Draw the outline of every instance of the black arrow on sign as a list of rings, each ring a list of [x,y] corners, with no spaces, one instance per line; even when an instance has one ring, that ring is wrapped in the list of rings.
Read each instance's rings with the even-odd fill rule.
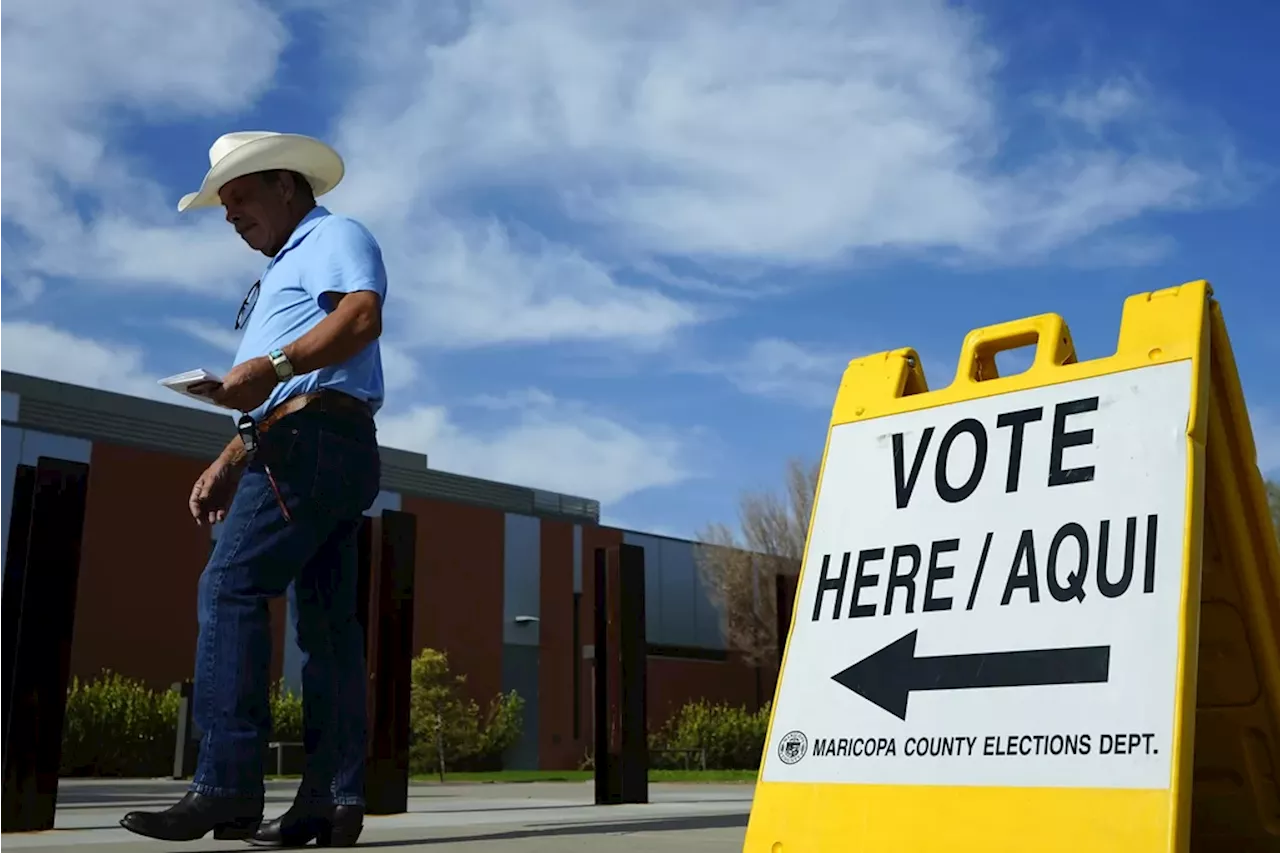
[[[914,691],[1104,683],[1108,681],[1110,646],[1081,647],[921,657],[915,655],[917,632],[913,631],[833,676],[833,680],[899,718],[905,721],[909,694]]]

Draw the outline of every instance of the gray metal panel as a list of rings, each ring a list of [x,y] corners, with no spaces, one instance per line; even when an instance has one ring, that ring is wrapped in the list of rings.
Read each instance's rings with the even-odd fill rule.
[[[20,460],[22,464],[33,466],[37,465],[40,458],[45,457],[89,464],[92,452],[92,441],[23,428],[21,432],[21,443]]]
[[[583,589],[583,533],[581,525],[574,525],[573,530],[573,593],[581,593]]]
[[[538,647],[506,644],[502,652],[502,692],[517,691],[524,701],[520,739],[504,754],[503,769],[524,770],[539,770],[539,676],[540,654]]]
[[[235,435],[233,417],[0,370],[0,384],[4,393],[22,397],[15,416],[21,426],[82,438],[212,460]],[[425,455],[387,447],[381,448],[383,467],[382,488],[414,496],[456,501],[530,515],[546,515],[597,523],[599,518],[598,501],[430,470]],[[9,416],[10,405],[6,397],[5,416]]]
[[[294,583],[290,583],[286,597],[286,613],[283,629],[283,643],[282,680],[285,688],[297,696],[302,696],[302,671],[303,665],[302,652],[298,643],[296,626],[297,614]]]
[[[21,428],[6,424],[3,428],[3,515],[3,546],[6,552],[12,506],[11,499],[17,464],[36,466],[41,457],[45,457],[89,464],[92,452],[92,441]],[[0,572],[4,566],[5,554],[0,551]]]
[[[663,645],[718,649],[726,648],[719,612],[715,608],[698,571],[694,541],[623,531],[623,542],[645,549],[646,599],[646,626],[648,642]]]
[[[373,517],[380,516],[383,510],[400,511],[402,502],[400,494],[395,492],[383,490],[379,492],[371,506],[366,510],[364,514]]]
[[[0,462],[3,466],[3,547],[0,551],[0,571],[2,571],[7,550],[7,544],[10,522],[14,484],[22,443],[22,430],[13,426],[5,425],[1,428],[3,436],[2,456]]]
[[[61,402],[32,398],[24,395],[20,411],[20,422],[23,426],[147,449],[160,449],[182,455],[211,460],[217,456],[235,434],[234,423],[230,418],[211,417],[212,421],[201,419],[182,424],[129,415],[105,409],[98,410],[83,408]]]
[[[17,422],[20,404],[20,398],[18,394],[6,391],[0,393],[0,400],[2,400],[2,418],[4,422]]]
[[[690,548],[691,558],[693,562],[693,573],[695,592],[693,597],[695,614],[695,640],[693,644],[700,648],[725,649],[727,644],[722,625],[722,616],[714,605],[696,562],[696,553],[692,550],[695,546],[688,542]]]
[[[697,594],[694,559],[691,542],[671,539],[661,539],[662,591],[664,611],[664,632],[667,638],[658,642],[671,645],[690,646],[699,646],[696,602]]]
[[[429,468],[427,455],[400,449],[381,446],[380,451],[382,465],[397,468],[402,468],[410,471]]]
[[[662,570],[660,541],[657,537],[633,532],[623,532],[623,543],[643,548],[645,555],[645,585],[646,639],[648,643],[665,644],[670,643],[665,607],[664,592],[662,586],[663,568]]]
[[[541,522],[539,518],[507,512],[504,519],[503,610],[503,640],[505,644],[537,647],[539,643],[541,552],[540,540]]]

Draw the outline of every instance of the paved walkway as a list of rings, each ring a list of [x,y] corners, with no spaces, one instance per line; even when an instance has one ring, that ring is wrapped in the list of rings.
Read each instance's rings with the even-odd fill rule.
[[[367,818],[359,847],[385,848],[390,853],[418,851],[457,851],[461,853],[596,853],[665,851],[681,853],[740,853],[753,794],[751,785],[650,784],[650,804],[594,807],[591,783],[530,783],[526,784],[413,784],[407,814]],[[94,853],[131,853],[135,851],[250,851],[243,842],[200,841],[183,845],[142,839],[120,828],[117,821],[128,809],[164,807],[182,795],[184,783],[161,780],[98,781],[62,780],[56,829],[45,833],[3,835],[2,845],[10,849],[72,850],[91,845]],[[268,789],[267,817],[283,812],[292,797],[291,783],[270,783]]]

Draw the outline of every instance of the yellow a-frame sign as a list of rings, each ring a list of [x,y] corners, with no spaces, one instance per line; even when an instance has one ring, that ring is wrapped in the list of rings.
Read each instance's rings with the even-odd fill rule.
[[[1280,562],[1241,390],[1222,315],[1206,281],[1128,298],[1115,355],[1078,362],[1066,325],[1052,313],[973,331],[965,340],[954,383],[929,391],[916,352],[906,348],[850,362],[836,398],[781,672],[744,849],[748,853],[1155,853],[1280,851]],[[995,353],[1034,343],[1035,362],[1021,375],[997,376]]]

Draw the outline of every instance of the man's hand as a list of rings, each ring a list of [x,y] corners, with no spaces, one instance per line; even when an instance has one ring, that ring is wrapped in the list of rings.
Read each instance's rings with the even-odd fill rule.
[[[216,403],[241,412],[250,412],[266,400],[279,380],[268,356],[260,356],[238,364],[225,376],[220,384],[198,385],[191,388],[192,392],[208,397]]]
[[[197,524],[202,527],[220,522],[224,519],[240,475],[240,469],[224,456],[221,456],[202,473],[193,486],[189,502],[189,508]]]

